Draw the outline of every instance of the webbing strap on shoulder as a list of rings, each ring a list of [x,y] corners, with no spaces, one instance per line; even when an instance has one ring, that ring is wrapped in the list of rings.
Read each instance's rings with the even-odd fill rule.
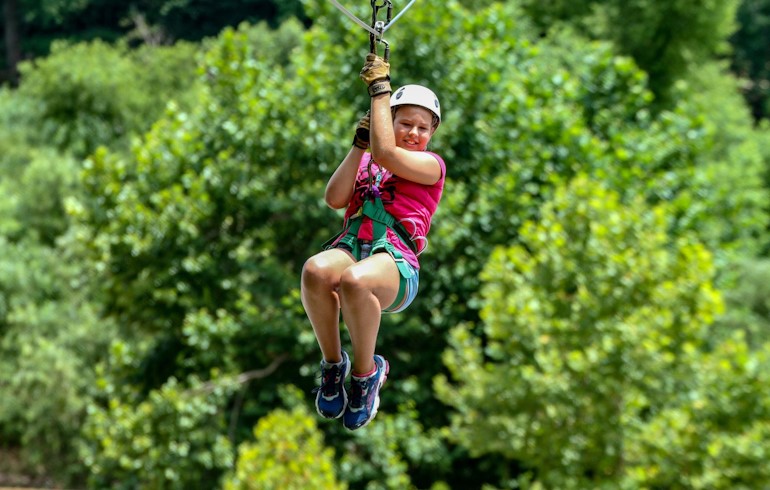
[[[366,201],[364,204],[362,213],[376,222],[381,223],[388,227],[395,227],[395,218],[385,210],[381,199],[378,198],[373,201]]]

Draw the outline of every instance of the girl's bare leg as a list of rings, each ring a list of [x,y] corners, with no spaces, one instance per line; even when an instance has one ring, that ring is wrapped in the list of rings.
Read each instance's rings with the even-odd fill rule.
[[[340,307],[340,300],[337,292],[343,272],[355,262],[352,256],[349,252],[339,249],[331,249],[314,255],[305,262],[302,272],[301,281],[301,297],[304,308],[311,323],[324,358],[328,362],[341,362],[341,347],[339,327]]]
[[[386,253],[378,253],[346,268],[341,274],[339,288],[339,299],[345,323],[349,331],[353,349],[353,372],[359,374],[370,373],[375,367],[373,359],[380,323],[382,309],[391,305],[397,297],[400,278],[399,271],[392,257]]]

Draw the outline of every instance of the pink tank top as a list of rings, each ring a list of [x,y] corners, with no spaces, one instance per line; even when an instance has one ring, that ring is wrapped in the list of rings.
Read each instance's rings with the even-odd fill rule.
[[[416,255],[392,230],[388,229],[388,240],[403,256],[408,263],[419,269],[418,255],[426,249],[428,244],[427,238],[431,223],[431,219],[437,208],[442,195],[446,173],[445,163],[439,155],[427,151],[439,162],[441,169],[441,177],[434,185],[419,184],[397,176],[372,161],[371,167],[372,181],[379,189],[384,208],[402,225],[409,234],[417,249]],[[372,154],[366,152],[360,162],[353,195],[345,214],[345,219],[355,214],[363,204],[369,181],[369,163]],[[359,233],[359,238],[371,240],[373,232],[370,218],[364,217]]]

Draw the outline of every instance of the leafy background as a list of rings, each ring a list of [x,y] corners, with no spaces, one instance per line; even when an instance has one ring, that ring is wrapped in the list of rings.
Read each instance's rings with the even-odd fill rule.
[[[138,2],[118,7],[111,1],[47,2],[15,0],[25,54],[0,99],[0,482],[66,488],[227,489],[321,488],[406,489],[762,488],[770,484],[768,369],[768,205],[770,141],[766,117],[766,1],[724,0],[534,2],[446,1],[438,8],[417,3],[390,31],[393,84],[424,83],[440,94],[446,117],[431,144],[448,162],[447,187],[422,261],[421,295],[408,312],[384,317],[378,348],[393,365],[379,415],[369,427],[352,433],[315,415],[310,392],[317,383],[318,348],[299,301],[299,273],[304,262],[340,225],[340,216],[322,203],[322,191],[368,101],[358,76],[369,36],[327,2]],[[364,19],[370,5],[349,6]]]

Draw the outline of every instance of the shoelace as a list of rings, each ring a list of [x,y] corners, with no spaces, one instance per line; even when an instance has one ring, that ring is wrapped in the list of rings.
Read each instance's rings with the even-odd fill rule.
[[[362,406],[363,390],[363,386],[366,381],[362,382],[359,382],[355,380],[352,380],[350,389],[349,398],[349,406],[353,407],[358,408]]]
[[[367,396],[374,385],[374,380],[376,380],[376,374],[359,381],[354,378],[351,382],[349,397],[349,406],[356,408],[360,408],[364,406],[364,397]]]
[[[327,369],[323,369],[322,374],[322,384],[320,388],[324,396],[330,397],[336,394],[337,390],[336,382],[340,372],[339,366],[333,366]]]

